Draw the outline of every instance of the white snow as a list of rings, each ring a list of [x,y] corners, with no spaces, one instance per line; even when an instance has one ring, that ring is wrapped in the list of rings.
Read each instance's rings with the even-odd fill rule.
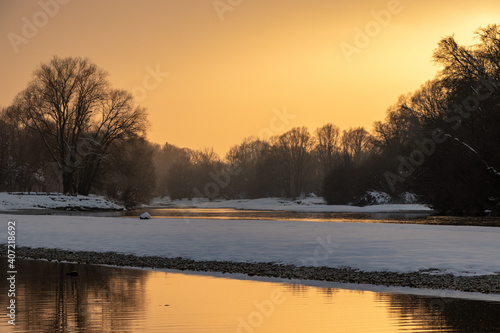
[[[195,198],[191,200],[186,199],[180,200],[171,200],[167,197],[153,199],[150,204],[143,207],[170,207],[217,208],[227,208],[249,210],[279,210],[303,212],[344,212],[365,213],[390,212],[432,211],[429,207],[419,204],[384,204],[360,207],[347,205],[327,205],[322,197],[309,197],[297,200],[293,200],[278,198],[271,198],[236,200],[218,200],[210,201],[205,198]],[[48,195],[44,193],[34,194],[11,194],[0,191],[0,211],[32,209],[50,209],[73,208],[115,210],[125,208],[102,197],[93,195],[87,196],[72,196],[53,193]]]
[[[413,204],[417,202],[418,202],[418,198],[416,194],[408,192],[405,192],[400,195],[400,196],[404,203],[407,204]]]
[[[123,209],[123,207],[102,197],[93,195],[89,196],[84,196],[80,195],[76,196],[63,195],[54,193],[48,195],[44,193],[34,194],[36,193],[28,194],[11,194],[3,192],[0,192],[0,211],[34,209],[48,209],[65,208],[70,209],[74,208],[95,209],[105,209],[112,210]]]
[[[7,220],[17,220],[17,246],[56,248],[73,250],[112,251],[142,255],[191,258],[197,260],[223,260],[243,262],[279,262],[300,265],[338,267],[347,266],[367,271],[384,271],[407,272],[421,270],[428,270],[433,273],[452,273],[458,275],[471,275],[494,274],[500,272],[500,228],[461,226],[444,226],[405,224],[288,221],[176,219],[160,218],[150,220],[146,223],[136,218],[118,218],[67,216],[16,216],[0,215],[3,226],[0,230],[0,241],[6,243]]]
[[[213,208],[227,208],[249,210],[279,210],[303,212],[343,212],[364,213],[387,212],[433,211],[432,209],[423,204],[385,204],[366,206],[362,207],[346,205],[327,205],[322,197],[311,197],[300,199],[294,201],[280,198],[247,199],[239,200],[218,200],[210,201],[204,198],[195,198],[191,200],[184,199],[182,200],[171,200],[167,197],[163,198],[154,198],[147,207],[153,207],[172,206],[176,207]]]
[[[372,203],[375,205],[387,204],[391,203],[392,199],[390,195],[384,192],[372,190],[368,190],[365,194],[362,199],[362,200],[367,202],[371,204]]]
[[[151,215],[147,212],[143,213],[139,216],[141,220],[142,219],[151,219]]]

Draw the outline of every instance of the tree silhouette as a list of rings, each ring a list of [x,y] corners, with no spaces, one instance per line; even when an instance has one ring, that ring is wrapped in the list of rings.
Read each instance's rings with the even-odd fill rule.
[[[105,72],[87,59],[54,57],[49,63],[42,64],[34,71],[33,78],[28,84],[27,88],[16,96],[14,106],[18,111],[24,124],[39,134],[53,160],[56,164],[62,176],[63,192],[73,194],[77,193],[86,195],[89,193],[100,163],[108,148],[114,141],[124,139],[132,135],[141,134],[146,130],[146,114],[145,109],[135,105],[132,95],[126,91],[112,89]]]

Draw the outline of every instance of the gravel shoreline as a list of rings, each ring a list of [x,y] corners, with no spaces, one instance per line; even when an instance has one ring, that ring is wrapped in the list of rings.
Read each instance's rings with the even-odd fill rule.
[[[209,261],[198,261],[182,258],[170,258],[154,256],[138,256],[113,252],[73,251],[57,249],[17,247],[16,254],[17,258],[32,259],[43,259],[51,261],[66,261],[84,264],[104,264],[108,265],[142,267],[197,271],[229,273],[241,273],[250,276],[272,277],[286,279],[329,281],[334,282],[422,288],[455,290],[469,292],[477,292],[489,294],[500,294],[500,274],[476,276],[456,276],[449,274],[436,275],[423,272],[400,273],[390,272],[369,272],[361,271],[351,268],[308,267],[296,266],[290,264],[247,262]],[[2,243],[2,254],[7,254],[7,246]]]

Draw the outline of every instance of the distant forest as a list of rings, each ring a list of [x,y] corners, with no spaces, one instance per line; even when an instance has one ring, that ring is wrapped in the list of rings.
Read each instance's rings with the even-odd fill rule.
[[[210,148],[195,151],[166,143],[162,146],[145,140],[148,124],[146,110],[136,104],[130,92],[111,88],[106,72],[87,59],[55,57],[35,70],[32,79],[11,105],[0,110],[0,191],[54,191],[72,194],[103,194],[130,207],[145,202],[156,196],[169,196],[173,199],[200,197],[233,199],[276,196],[294,198],[313,193],[324,197],[328,204],[371,204],[376,199],[368,194],[373,191],[384,192],[396,203],[407,193],[414,193],[421,201],[444,213],[500,215],[500,26],[495,24],[476,30],[477,44],[470,46],[458,45],[453,36],[442,39],[434,52],[433,61],[442,67],[434,79],[424,83],[418,90],[400,97],[388,110],[384,121],[375,122],[371,131],[361,127],[342,130],[330,122],[311,133],[304,127],[296,127],[285,133],[265,140],[251,137],[232,147],[225,157],[220,157]]]

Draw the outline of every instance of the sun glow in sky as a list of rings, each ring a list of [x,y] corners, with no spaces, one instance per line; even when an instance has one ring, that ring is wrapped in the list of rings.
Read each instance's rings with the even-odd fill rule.
[[[498,22],[500,2],[496,0],[463,1],[397,0],[334,1],[260,0],[214,0],[180,1],[169,0],[121,1],[73,0],[7,1],[0,1],[1,62],[0,106],[8,106],[18,92],[25,88],[33,70],[42,62],[48,62],[53,55],[87,57],[108,72],[114,87],[133,91],[141,105],[148,107],[150,123],[149,139],[160,144],[169,143],[194,149],[211,146],[223,156],[232,145],[242,142],[245,137],[257,136],[269,127],[279,134],[295,126],[307,126],[311,132],[330,121],[343,129],[363,125],[370,130],[373,122],[384,118],[386,109],[397,100],[398,96],[414,90],[433,76],[439,68],[431,62],[432,53],[441,37],[454,34],[461,44],[473,44],[473,32],[479,27]],[[271,126],[277,110],[285,110],[291,116],[280,126]],[[357,52],[345,54],[340,45],[351,45]],[[366,40],[358,36],[358,32],[370,29]]]

